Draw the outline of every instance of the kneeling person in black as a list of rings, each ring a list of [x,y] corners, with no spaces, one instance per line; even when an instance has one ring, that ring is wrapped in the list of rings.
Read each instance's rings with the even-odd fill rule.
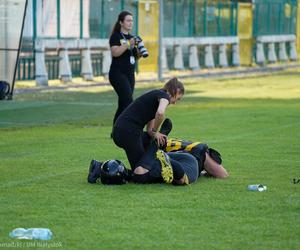
[[[184,86],[177,78],[173,78],[166,83],[162,89],[153,90],[146,93],[138,98],[127,107],[118,118],[115,123],[112,136],[116,145],[124,149],[133,172],[137,166],[138,161],[141,159],[145,152],[145,137],[143,131],[144,127],[147,126],[147,131],[148,137],[156,140],[159,145],[164,145],[166,140],[167,136],[159,132],[158,129],[164,118],[165,111],[169,104],[174,104],[179,100],[180,100],[184,93]]]

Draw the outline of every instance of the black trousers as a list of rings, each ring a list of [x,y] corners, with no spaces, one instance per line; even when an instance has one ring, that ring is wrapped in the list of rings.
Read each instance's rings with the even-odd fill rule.
[[[126,153],[128,161],[129,161],[132,171],[136,168],[139,161],[145,153],[151,141],[151,137],[145,132],[141,130],[120,128],[115,126],[113,129],[112,137],[116,145],[124,149]]]
[[[126,108],[133,100],[133,95],[135,83],[135,78],[134,73],[130,73],[126,74],[120,71],[114,70],[110,70],[109,73],[109,80],[114,89],[118,96],[118,107],[115,114],[113,121],[113,125],[114,124],[118,117]]]
[[[150,171],[145,174],[141,175],[133,174],[133,178],[132,178],[134,182],[142,184],[155,183],[160,183],[164,182],[162,177],[161,174],[161,166],[159,161],[156,157],[156,153],[158,149],[158,148],[157,144],[153,141],[137,164],[138,166],[142,166]],[[187,154],[183,153],[172,153],[174,154],[169,154],[170,160],[171,165],[173,170],[173,176],[175,180],[178,180],[182,178],[185,173],[183,164],[185,164],[186,163],[184,157]],[[179,155],[181,154],[182,156]]]

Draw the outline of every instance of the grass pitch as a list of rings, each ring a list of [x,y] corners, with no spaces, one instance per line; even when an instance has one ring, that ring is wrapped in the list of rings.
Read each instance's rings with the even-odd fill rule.
[[[167,184],[108,186],[87,184],[86,178],[89,163],[92,158],[102,160],[118,158],[128,165],[125,153],[114,145],[110,138],[111,124],[116,105],[116,96],[111,87],[72,88],[61,91],[50,91],[38,89],[34,92],[15,95],[13,101],[0,102],[0,168],[1,206],[0,247],[19,246],[29,249],[38,249],[54,247],[62,249],[248,249],[300,249],[300,157],[300,72],[295,70],[269,76],[259,76],[250,78],[209,80],[199,79],[184,80],[186,87],[186,94],[182,101],[168,109],[167,116],[172,119],[174,127],[170,137],[206,142],[223,153],[224,165],[230,174],[229,180],[201,179],[196,183],[185,187],[175,187]],[[54,235],[52,240],[41,245],[38,241],[25,241],[10,239],[7,234],[16,227],[49,227]],[[265,184],[269,190],[265,192],[247,192],[247,184]],[[137,84],[136,96],[162,84]]]

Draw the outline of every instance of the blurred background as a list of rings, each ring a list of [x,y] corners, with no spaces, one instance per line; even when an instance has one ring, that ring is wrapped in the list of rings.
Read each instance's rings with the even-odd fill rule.
[[[48,85],[48,81],[52,79],[60,79],[65,82],[69,82],[75,77],[81,77],[85,80],[92,80],[98,76],[106,76],[109,69],[111,58],[108,41],[113,26],[120,11],[125,10],[131,11],[134,16],[134,27],[131,33],[141,36],[149,53],[149,58],[139,60],[137,70],[138,74],[149,72],[163,74],[167,72],[190,70],[194,71],[209,70],[219,68],[234,69],[241,66],[252,67],[277,63],[286,64],[297,61],[300,50],[300,3],[296,0],[257,0],[253,1],[219,0],[97,0],[2,0],[0,25],[1,35],[0,40],[1,46],[0,79],[13,83],[13,73],[16,72],[16,80],[34,80],[37,85]],[[25,12],[23,35],[20,50],[19,63],[15,66],[15,59],[18,52],[13,48],[18,48],[22,19]]]

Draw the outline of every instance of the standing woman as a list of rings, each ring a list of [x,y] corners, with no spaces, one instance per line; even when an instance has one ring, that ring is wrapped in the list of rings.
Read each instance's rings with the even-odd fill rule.
[[[131,34],[129,33],[132,29],[133,25],[133,14],[127,11],[122,11],[119,15],[116,23],[115,24],[109,41],[112,58],[112,62],[110,67],[109,76],[109,80],[111,84],[116,92],[118,96],[118,107],[114,117],[113,124],[114,124],[118,117],[127,106],[132,102],[133,98],[133,94],[135,82],[135,78],[134,74],[135,68],[135,62],[138,57],[137,49],[135,46],[135,40]]]
[[[167,136],[157,131],[164,119],[165,112],[169,104],[174,104],[181,99],[184,93],[184,85],[177,78],[173,78],[167,82],[162,89],[158,89],[150,91],[137,98],[131,105],[127,107],[114,124],[112,136],[115,144],[125,150],[127,157],[133,171],[138,167],[137,164],[147,150],[144,147],[144,135],[143,130],[146,125],[148,135],[152,138],[156,140],[158,144],[163,145],[166,143]]]

